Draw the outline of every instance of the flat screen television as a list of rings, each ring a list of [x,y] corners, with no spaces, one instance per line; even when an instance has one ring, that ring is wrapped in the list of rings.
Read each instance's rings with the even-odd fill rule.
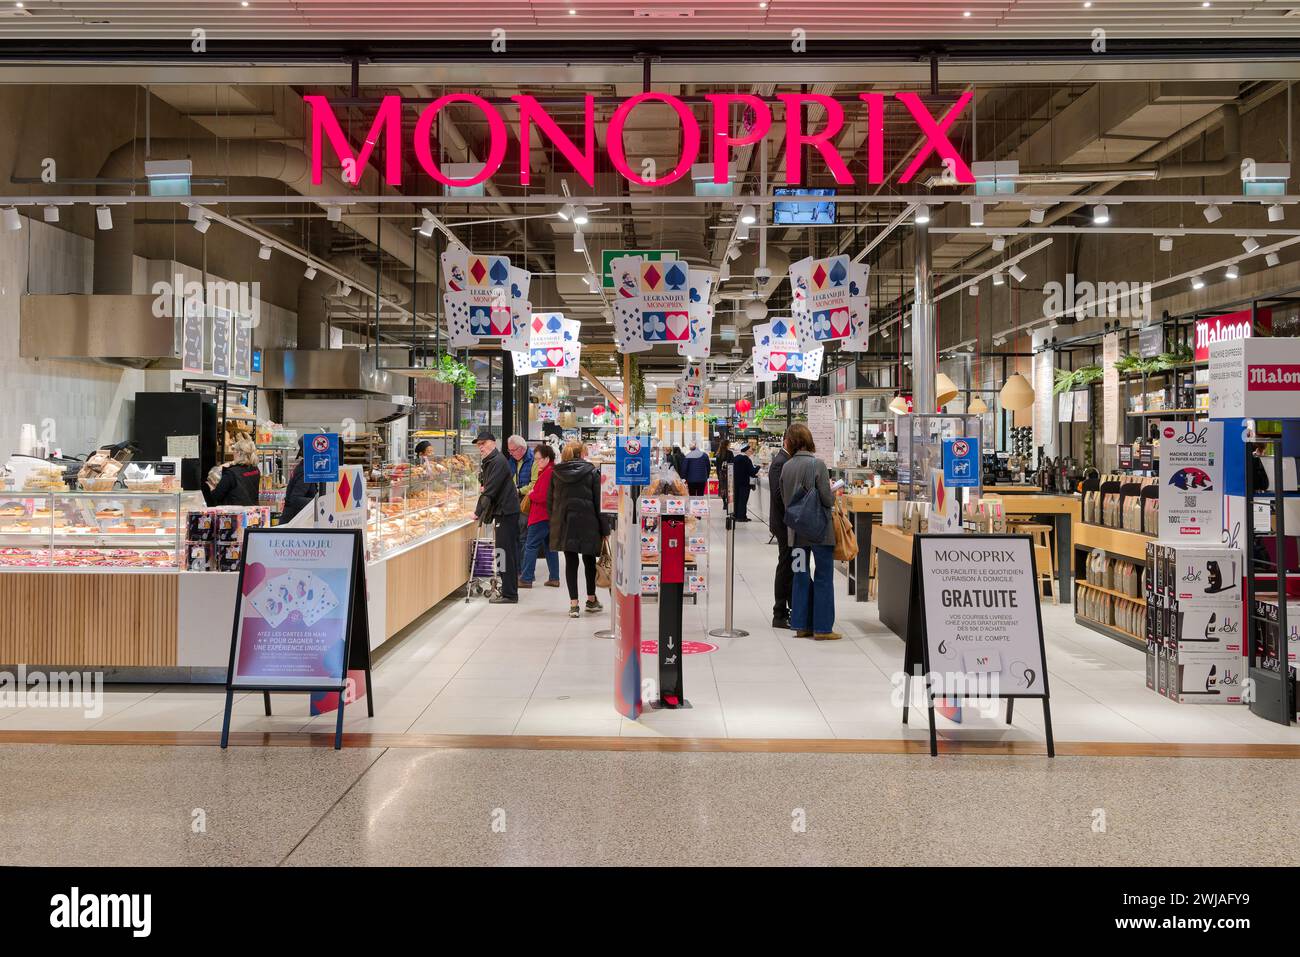
[[[776,188],[774,195],[778,197],[814,197],[809,201],[776,201],[773,207],[773,224],[778,225],[805,225],[836,224],[836,206],[833,202],[817,201],[815,197],[830,197],[836,194],[835,188],[787,188]]]

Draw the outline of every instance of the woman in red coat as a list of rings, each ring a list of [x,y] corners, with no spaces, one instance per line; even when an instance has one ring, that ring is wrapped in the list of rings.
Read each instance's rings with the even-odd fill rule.
[[[548,509],[548,496],[555,465],[555,451],[547,442],[540,442],[534,450],[534,457],[542,464],[532,488],[526,497],[529,502],[525,545],[519,583],[521,588],[531,588],[535,578],[535,567],[538,557],[545,557],[548,569],[548,578],[544,584],[550,587],[559,587],[559,554],[549,548],[550,520]]]

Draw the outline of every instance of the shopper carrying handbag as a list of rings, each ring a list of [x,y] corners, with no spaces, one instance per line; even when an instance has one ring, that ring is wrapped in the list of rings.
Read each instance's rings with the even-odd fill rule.
[[[578,585],[578,568],[580,563],[584,566],[587,598],[585,606],[588,613],[600,612],[603,608],[596,595],[596,566],[603,539],[608,533],[607,518],[600,512],[600,472],[585,458],[587,448],[579,442],[570,442],[564,449],[561,463],[554,468],[547,504],[551,522],[550,546],[565,555],[565,575],[569,593],[571,618],[580,617]]]
[[[814,455],[815,444],[807,425],[796,423],[787,430],[784,442],[792,457],[781,469],[782,492],[785,503],[785,520],[792,549],[793,577],[790,624],[798,637],[811,637],[817,640],[835,640],[843,637],[833,630],[835,612],[834,605],[833,552],[836,541],[832,517],[834,498],[826,465]]]

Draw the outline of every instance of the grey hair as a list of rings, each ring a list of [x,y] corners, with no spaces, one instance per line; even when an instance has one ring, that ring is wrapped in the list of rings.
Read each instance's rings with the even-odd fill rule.
[[[516,434],[508,437],[507,442],[507,447],[527,447],[527,441],[521,436]]]

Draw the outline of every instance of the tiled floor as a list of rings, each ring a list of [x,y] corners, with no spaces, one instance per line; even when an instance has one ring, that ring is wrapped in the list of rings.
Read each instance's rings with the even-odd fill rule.
[[[707,601],[686,608],[686,637],[712,642],[717,651],[684,656],[687,709],[646,712],[638,721],[625,720],[613,710],[613,642],[592,637],[595,630],[609,626],[608,613],[570,621],[564,591],[539,586],[523,593],[517,607],[449,601],[423,620],[375,668],[377,717],[368,720],[363,706],[348,711],[346,725],[356,731],[480,734],[629,735],[752,738],[924,738],[924,711],[910,728],[901,724],[893,682],[902,665],[903,644],[878,621],[875,604],[849,600],[844,576],[837,577],[837,628],[847,635],[842,642],[818,643],[770,628],[772,569],[777,554],[761,521],[737,526],[734,622],[751,636],[737,639],[708,639],[706,632],[723,624],[725,551],[720,521],[715,523]],[[1177,705],[1144,688],[1144,655],[1075,624],[1071,607],[1048,604],[1043,607],[1055,737],[1060,741],[1300,744],[1300,727],[1285,728],[1252,715],[1245,707]],[[0,731],[40,729],[139,731],[220,730],[223,693],[211,688],[174,687],[110,690],[102,716],[87,718],[78,711],[0,710]],[[306,696],[274,695],[274,716],[264,717],[260,695],[245,695],[236,700],[234,730],[289,731],[333,729],[333,715],[308,718]],[[960,726],[940,718],[942,733],[955,739],[1042,740],[1042,712],[1037,702],[1021,701],[1010,728],[998,716],[981,717],[968,707]],[[655,659],[643,655],[643,678],[655,678]],[[652,604],[644,616],[651,636],[658,613]]]
[[[1300,761],[1269,760],[946,755],[935,759],[882,754],[654,753],[472,749],[240,747],[223,752],[210,747],[0,745],[0,865],[428,865],[433,864],[804,865],[1294,865],[1300,818],[1293,796],[1300,781]]]

